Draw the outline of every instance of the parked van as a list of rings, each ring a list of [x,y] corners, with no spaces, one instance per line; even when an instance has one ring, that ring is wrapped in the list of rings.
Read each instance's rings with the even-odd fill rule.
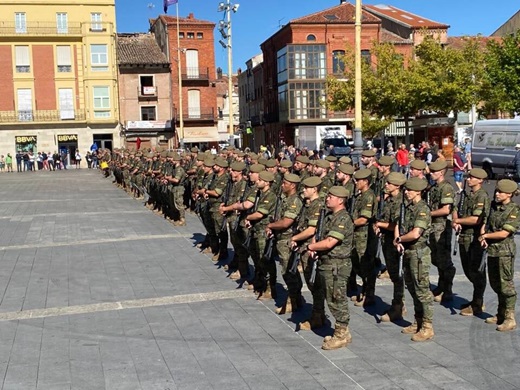
[[[483,168],[488,173],[488,177],[491,178],[498,174],[504,174],[516,154],[515,145],[520,143],[520,120],[516,119],[512,120],[488,120],[476,122],[473,133],[472,148],[472,165]]]

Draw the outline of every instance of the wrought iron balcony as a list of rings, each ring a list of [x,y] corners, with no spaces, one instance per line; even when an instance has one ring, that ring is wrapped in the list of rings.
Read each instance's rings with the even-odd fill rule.
[[[78,110],[22,110],[18,111],[0,111],[0,124],[11,123],[46,122],[55,122],[78,121],[85,121],[85,112]]]
[[[181,72],[182,80],[187,81],[208,81],[209,79],[209,68],[199,67],[184,67]]]
[[[81,36],[82,32],[81,23],[77,22],[68,22],[66,26],[57,26],[56,22],[28,22],[20,24],[19,23],[4,21],[0,21],[0,36],[47,36],[51,35],[60,36],[70,36],[72,35]]]
[[[215,109],[212,107],[202,107],[198,108],[189,108],[183,110],[183,122],[190,121],[204,121],[215,120]],[[176,108],[174,108],[174,114],[178,121],[179,118],[178,113]]]

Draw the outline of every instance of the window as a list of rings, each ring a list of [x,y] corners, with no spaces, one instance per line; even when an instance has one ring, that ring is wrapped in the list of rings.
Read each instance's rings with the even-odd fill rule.
[[[64,34],[68,33],[68,17],[66,13],[58,13],[56,14],[57,28],[57,32],[60,34]]]
[[[147,75],[147,76],[142,75],[144,76],[140,76],[140,94],[143,96],[155,96],[156,94],[156,90],[154,84],[154,78],[155,77]]]
[[[103,44],[93,44],[90,46],[91,52],[91,63],[93,71],[108,71],[108,60],[107,45]]]
[[[188,90],[188,118],[201,118],[200,96],[200,91],[198,90]]]
[[[60,119],[64,120],[69,119],[75,119],[74,106],[73,94],[73,90],[68,88],[58,90],[59,103],[60,115]]]
[[[197,39],[203,39],[203,33],[202,32],[198,32],[197,35]]]
[[[307,37],[307,41],[316,41],[316,36],[312,34],[309,34]]]
[[[293,120],[312,119],[322,119],[326,117],[326,111],[322,103],[325,99],[325,82],[296,82],[294,83],[289,83],[289,118]],[[279,100],[283,97],[279,95]]]
[[[288,45],[288,61],[289,75],[288,79],[324,79],[326,76],[326,58],[325,45]]]
[[[26,15],[27,14],[19,12],[21,13],[15,13],[15,32],[18,33],[27,33],[26,19]]]
[[[142,106],[141,109],[141,120],[146,121],[155,121],[156,119],[156,107],[154,106]]]
[[[68,73],[72,71],[71,64],[71,50],[70,46],[57,46],[57,69],[58,73]]]
[[[187,39],[193,39],[195,38],[195,34],[192,32],[188,32],[187,35]]]
[[[91,13],[91,25],[90,30],[93,31],[101,31],[103,30],[102,25],[102,17],[101,13]]]
[[[198,51],[196,50],[190,49],[186,51],[186,59],[187,77],[190,79],[198,79],[199,77],[199,68]]]
[[[33,121],[32,90],[30,89],[17,89],[18,107],[18,117],[19,121]]]
[[[29,46],[15,46],[15,54],[16,72],[19,73],[29,73],[30,71],[30,65]]]
[[[180,39],[184,39],[185,35],[184,32],[179,32],[179,37]]]
[[[110,105],[109,86],[94,86],[93,89],[94,116],[94,118],[107,118],[111,116],[110,109]]]
[[[362,60],[364,60],[367,64],[371,65],[371,54],[369,50],[361,50],[361,54]]]
[[[333,66],[333,74],[343,74],[345,69],[345,65],[344,60],[345,51],[343,50],[336,50],[334,51],[333,52],[332,60]]]

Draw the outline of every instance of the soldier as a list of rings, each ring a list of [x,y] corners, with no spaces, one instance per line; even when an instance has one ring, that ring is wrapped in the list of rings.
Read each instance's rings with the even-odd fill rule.
[[[353,298],[355,306],[367,306],[375,304],[375,291],[376,273],[374,261],[376,248],[376,237],[372,225],[375,218],[375,208],[376,198],[374,193],[370,187],[372,174],[370,169],[362,169],[354,173],[354,177],[356,181],[356,188],[359,194],[356,198],[355,206],[351,213],[354,225],[354,246],[352,254],[352,265],[356,273],[362,278],[363,284],[363,292]]]
[[[325,161],[329,162],[328,173],[329,179],[333,185],[336,185],[336,173],[338,166],[338,161],[337,157],[330,155],[325,158]]]
[[[427,244],[431,220],[429,208],[421,196],[421,192],[428,186],[426,181],[416,177],[407,180],[405,184],[405,194],[408,205],[405,214],[403,230],[406,234],[400,235],[399,226],[396,226],[394,243],[398,252],[403,253],[403,267],[406,286],[413,300],[415,320],[410,326],[403,328],[402,333],[407,334],[412,334],[411,340],[418,342],[426,341],[434,338],[433,323],[433,309],[432,298],[429,288],[429,272],[431,264],[430,249]]]
[[[406,312],[404,305],[404,281],[399,272],[399,254],[393,242],[394,238],[395,227],[399,220],[400,208],[403,200],[402,197],[401,187],[406,181],[405,177],[402,173],[392,172],[386,177],[385,184],[385,190],[387,197],[381,214],[377,221],[374,225],[375,233],[380,236],[381,240],[382,249],[386,263],[389,276],[393,284],[393,297],[391,306],[381,318],[381,322],[388,322],[401,320]]]
[[[280,162],[279,171],[280,175],[285,175],[285,173],[292,173],[292,171],[293,163],[289,160],[283,160]]]
[[[437,160],[429,166],[431,177],[435,184],[429,190],[429,196],[432,222],[432,229],[430,237],[430,246],[431,250],[432,264],[438,268],[438,273],[439,277],[437,286],[432,292],[434,296],[434,301],[439,302],[447,302],[453,300],[453,295],[452,288],[456,270],[451,258],[451,250],[452,234],[451,223],[448,219],[454,205],[455,191],[451,184],[446,181],[445,177],[447,170],[447,161]]]
[[[179,220],[173,222],[175,226],[185,226],[186,224],[185,216],[184,197],[184,190],[185,192],[184,182],[187,177],[185,171],[181,165],[181,158],[179,155],[175,155],[172,157],[173,165],[173,170],[172,175],[169,179],[169,182],[173,184],[172,195],[173,193],[173,202],[176,209],[179,214]]]
[[[355,169],[352,165],[343,163],[345,164],[340,164],[336,173],[336,179],[337,185],[344,187],[349,193],[348,199],[354,196],[355,190],[355,185],[352,179],[352,175],[354,175]]]
[[[310,161],[308,157],[306,156],[301,156],[301,155],[297,157],[293,166],[293,173],[297,174],[299,175],[301,180],[303,181],[306,177],[310,176],[309,171],[308,173],[307,166],[309,165]],[[302,187],[301,184],[298,190],[299,192]]]
[[[278,314],[290,313],[299,309],[303,306],[303,299],[301,294],[302,284],[300,275],[289,272],[289,261],[291,253],[289,242],[292,232],[292,226],[298,223],[298,219],[302,210],[303,204],[297,193],[297,187],[300,182],[300,178],[296,174],[286,173],[283,178],[281,188],[284,195],[281,208],[280,219],[273,221],[266,226],[266,235],[269,236],[276,233],[276,247],[279,257],[282,276],[288,288],[288,298],[277,311]],[[270,266],[275,266],[274,260]]]
[[[422,179],[426,180],[426,177],[424,173],[427,167],[426,163],[422,160],[414,160],[410,165],[410,169],[409,171],[410,177],[418,177]]]
[[[310,256],[315,257],[319,254],[319,271],[317,276],[324,292],[329,309],[336,321],[333,336],[326,336],[322,345],[322,349],[329,350],[345,347],[352,339],[348,326],[350,318],[346,293],[348,279],[352,266],[350,259],[352,248],[353,226],[352,220],[345,208],[346,199],[348,194],[344,187],[332,186],[326,199],[326,206],[332,212],[327,215],[324,225],[324,234],[322,240],[306,245]]]
[[[280,191],[281,186],[282,182],[282,175],[279,173],[277,160],[271,159],[265,161],[266,172],[267,171],[273,173],[273,174],[275,178],[272,185],[271,190],[276,193],[279,193]]]
[[[291,236],[290,246],[294,251],[296,247],[302,248],[306,248],[312,241],[315,236],[320,210],[323,206],[323,201],[320,200],[319,196],[321,181],[318,177],[308,177],[303,182],[304,189],[303,194],[306,201],[302,215],[298,222],[298,227],[295,235]],[[300,324],[300,330],[308,330],[320,328],[326,323],[325,310],[324,306],[325,300],[324,290],[320,283],[320,278],[316,276],[313,284],[311,281],[313,262],[309,257],[309,252],[305,251],[301,255],[301,261],[303,270],[304,278],[313,298],[313,303],[312,312],[310,318]]]
[[[371,174],[371,185],[373,190],[376,190],[375,186],[377,185],[377,181],[379,174],[378,165],[376,159],[376,154],[374,150],[363,150],[361,156],[361,161],[365,168],[370,170]]]
[[[213,167],[215,163],[212,158],[207,158],[204,160],[203,167],[204,174],[201,178],[201,180],[197,185],[198,189],[194,193],[197,200],[198,206],[195,208],[199,210],[199,215],[206,230],[206,239],[200,245],[200,247],[204,253],[212,253],[212,250],[217,248],[211,248],[211,244],[210,237],[213,237],[213,246],[215,247],[215,240],[214,236],[216,235],[214,228],[214,224],[209,209],[209,205],[208,198],[205,193],[215,179],[216,175],[213,171]]]
[[[388,176],[392,172],[392,167],[396,161],[394,157],[390,156],[382,156],[378,162],[378,171],[379,169],[378,181],[375,192],[377,203],[377,210],[376,215],[380,217],[384,206],[386,197],[387,197],[385,184]],[[386,267],[382,262],[381,254],[382,250],[379,240],[377,244],[378,246],[377,253],[375,259],[375,267],[378,272],[378,277],[382,279],[386,279],[390,277]]]
[[[460,314],[466,316],[477,315],[482,314],[484,308],[483,301],[484,292],[486,287],[486,278],[485,269],[479,270],[480,263],[483,249],[478,240],[482,226],[486,223],[486,216],[488,215],[490,207],[490,200],[488,195],[482,187],[483,182],[487,178],[487,174],[485,170],[478,168],[470,169],[468,178],[466,179],[471,191],[464,204],[463,210],[454,209],[452,221],[452,226],[455,231],[460,231],[458,240],[460,257],[463,269],[466,276],[473,285],[473,297],[471,302],[462,306]]]
[[[485,323],[497,324],[497,331],[508,331],[516,329],[515,310],[517,295],[514,283],[514,261],[516,253],[516,247],[514,236],[519,228],[520,207],[512,201],[512,197],[518,194],[518,184],[508,179],[498,181],[495,192],[495,197],[486,230],[482,229],[479,239],[481,245],[487,252],[488,273],[491,287],[498,296],[498,309],[496,315],[486,319]]]
[[[320,178],[322,182],[320,192],[320,198],[325,199],[330,189],[334,184],[334,180],[328,175],[328,171],[330,167],[330,163],[325,160],[317,160],[314,167],[313,175]]]

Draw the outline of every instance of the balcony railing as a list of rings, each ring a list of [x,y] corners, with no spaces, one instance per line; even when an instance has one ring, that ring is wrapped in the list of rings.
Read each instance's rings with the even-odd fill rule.
[[[82,35],[81,23],[77,22],[68,22],[67,26],[57,26],[56,22],[28,22],[20,24],[19,23],[4,21],[0,21],[0,36],[40,36],[57,35],[59,36]]]
[[[22,110],[18,111],[0,111],[0,123],[16,123],[39,122],[55,122],[78,121],[85,121],[85,112],[78,110]]]
[[[183,110],[183,121],[202,121],[215,120],[215,109],[212,107],[202,107],[198,108],[189,108]],[[176,108],[174,108],[174,116],[179,120],[178,112]]]
[[[191,67],[187,67],[183,68],[181,73],[182,79],[183,80],[187,81],[192,80],[194,81],[199,80],[209,80],[209,68]]]

